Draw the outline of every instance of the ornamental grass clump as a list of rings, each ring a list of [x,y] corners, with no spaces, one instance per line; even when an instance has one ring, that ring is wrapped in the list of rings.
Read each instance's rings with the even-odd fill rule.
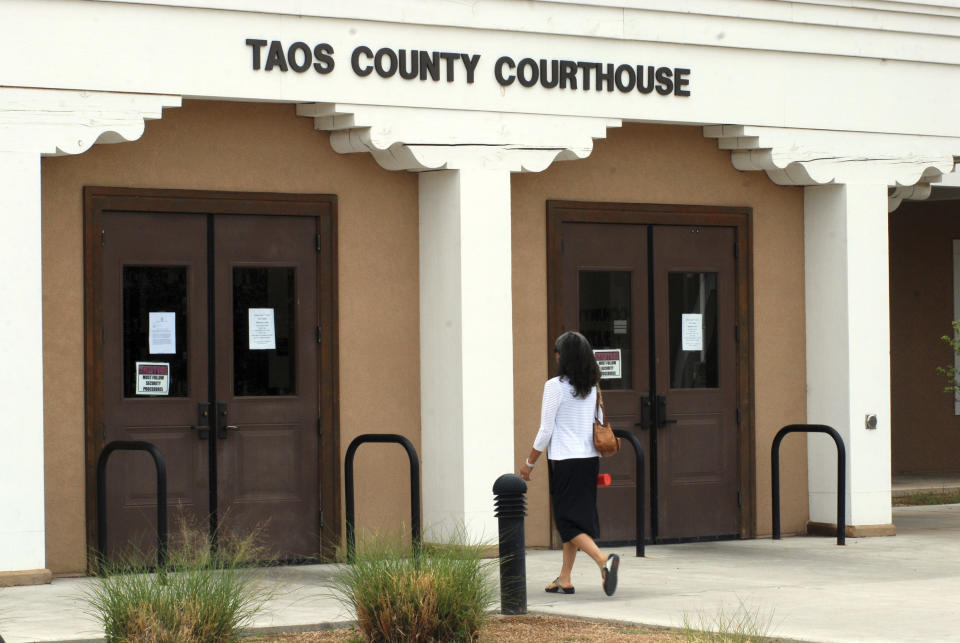
[[[465,544],[463,537],[446,544],[426,545],[417,552],[397,539],[379,537],[368,540],[360,545],[352,563],[344,566],[334,579],[333,588],[339,599],[355,614],[359,630],[366,641],[378,643],[458,641],[476,641],[495,599],[495,584],[491,572],[496,560],[484,559],[482,546]]]
[[[199,548],[195,538],[185,540],[183,545],[170,552],[168,567],[153,573],[139,563],[117,564],[103,563],[97,578],[85,597],[91,614],[102,623],[107,643],[223,643],[240,640],[243,631],[268,598],[256,580],[255,571],[247,566],[255,559],[251,538],[224,549],[213,549],[208,542]]]

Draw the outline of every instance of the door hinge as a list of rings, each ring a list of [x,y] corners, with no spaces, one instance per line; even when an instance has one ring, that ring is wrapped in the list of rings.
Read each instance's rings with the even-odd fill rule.
[[[739,256],[739,249],[738,242],[734,242],[733,247],[734,258],[738,258]]]
[[[103,229],[101,229],[101,245],[104,246],[105,244],[105,230]]]
[[[737,504],[738,508],[743,506],[742,505],[742,492],[738,491],[737,496]]]
[[[320,234],[316,234],[316,249],[319,253],[320,252],[322,248],[322,239]]]
[[[319,527],[323,529],[324,525],[323,509],[319,509],[318,512],[318,519]]]
[[[560,241],[561,249],[561,253],[562,255],[565,251],[565,241],[563,237],[562,236]]]
[[[735,328],[735,342],[738,343],[740,342],[740,333],[739,326],[737,323],[734,328]]]
[[[322,417],[318,416],[317,421],[317,433],[318,439],[322,437]]]
[[[736,422],[738,426],[741,424],[742,420],[742,416],[741,409],[738,407],[736,410]]]
[[[317,343],[320,344],[322,343],[322,327],[318,324],[316,331]]]

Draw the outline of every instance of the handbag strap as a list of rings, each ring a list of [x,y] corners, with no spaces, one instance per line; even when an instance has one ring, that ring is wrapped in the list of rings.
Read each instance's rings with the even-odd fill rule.
[[[600,421],[600,412],[603,411],[605,416],[605,409],[603,403],[601,389],[598,382],[595,386],[597,392],[595,410],[595,420]]]

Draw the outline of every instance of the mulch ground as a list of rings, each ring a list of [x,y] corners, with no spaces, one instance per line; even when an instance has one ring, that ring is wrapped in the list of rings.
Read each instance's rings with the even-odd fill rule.
[[[488,624],[483,628],[479,641],[483,643],[497,643],[514,640],[526,643],[549,643],[599,642],[620,643],[626,642],[671,643],[687,640],[677,632],[666,628],[605,622],[596,622],[570,618],[537,615],[503,616],[498,615],[491,618]],[[363,641],[359,631],[354,627],[331,630],[259,638],[255,641],[266,643],[351,643]]]

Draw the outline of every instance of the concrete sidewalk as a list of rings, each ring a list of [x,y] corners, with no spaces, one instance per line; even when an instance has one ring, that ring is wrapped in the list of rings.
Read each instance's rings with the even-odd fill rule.
[[[847,539],[846,547],[837,547],[833,539],[797,537],[779,541],[763,540],[648,546],[646,559],[634,558],[632,548],[616,549],[622,558],[620,585],[614,598],[603,596],[598,570],[584,556],[574,570],[575,596],[545,594],[541,588],[558,574],[560,553],[553,551],[528,551],[527,564],[529,609],[535,612],[673,626],[689,621],[712,623],[720,612],[731,614],[743,606],[771,624],[771,635],[810,641],[960,641],[960,505],[941,506],[896,508],[893,512],[899,535],[885,538]],[[100,641],[103,634],[78,599],[89,579],[57,579],[51,585],[0,589],[0,631],[9,643],[32,641]],[[328,582],[334,566],[322,565],[259,570],[276,593],[254,625],[260,631],[299,631],[345,623],[352,619],[329,593]]]

